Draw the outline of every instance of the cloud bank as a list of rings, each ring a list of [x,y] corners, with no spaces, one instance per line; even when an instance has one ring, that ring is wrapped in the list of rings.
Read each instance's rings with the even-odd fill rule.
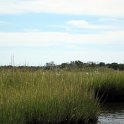
[[[123,44],[124,35],[124,31],[108,31],[110,32],[105,32],[97,34],[73,34],[62,32],[11,32],[5,33],[7,32],[1,32],[0,35],[0,46],[38,46],[51,45],[64,44],[64,45],[68,44],[72,45],[89,44]]]
[[[124,1],[122,0],[60,0],[24,0],[0,0],[0,14],[11,14],[26,13],[30,13],[34,12],[35,13],[55,13],[68,14],[85,15],[90,15],[103,16],[116,17],[120,17],[124,16]]]
[[[82,29],[111,29],[118,28],[112,25],[107,25],[103,24],[105,25],[94,24],[90,24],[88,21],[84,20],[71,20],[66,23],[69,24],[71,26]]]

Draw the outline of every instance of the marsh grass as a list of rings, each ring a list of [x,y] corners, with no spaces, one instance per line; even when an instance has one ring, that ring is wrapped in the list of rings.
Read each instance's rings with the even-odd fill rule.
[[[62,71],[56,72],[58,71],[37,71],[33,72],[27,71],[24,72],[20,70],[12,70],[4,71],[4,70],[0,72],[0,123],[3,124],[29,124],[54,123],[52,124],[58,123],[71,122],[73,121],[78,122],[79,120],[87,122],[91,120],[96,120],[97,116],[99,113],[99,105],[98,101],[96,101],[93,94],[93,90],[89,88],[88,83],[90,79],[87,78],[85,73],[79,72],[73,73],[75,72]]]
[[[100,100],[102,102],[124,102],[124,71],[116,71],[109,69],[105,70],[107,71],[100,72],[97,74],[93,73],[93,77],[92,86],[94,90],[96,95]]]
[[[101,89],[109,89],[113,88],[117,89],[122,94],[124,94],[124,90],[119,90],[124,88],[124,72],[109,70],[111,69],[98,69],[90,71],[89,70],[77,71],[79,70],[73,71],[67,71],[63,70],[55,71],[47,71],[43,70],[35,71],[23,71],[20,69],[12,70],[0,70],[0,124],[47,124],[51,123],[52,124],[56,124],[68,122],[73,122],[77,123],[81,121],[87,123],[90,121],[96,121],[98,116],[100,112],[100,108],[99,99],[95,95],[95,90],[98,89],[97,93]]]

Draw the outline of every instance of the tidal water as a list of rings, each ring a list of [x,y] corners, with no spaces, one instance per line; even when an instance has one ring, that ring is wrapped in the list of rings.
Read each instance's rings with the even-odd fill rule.
[[[106,104],[101,112],[101,113],[98,119],[98,124],[124,124],[124,103],[115,103],[111,104]]]

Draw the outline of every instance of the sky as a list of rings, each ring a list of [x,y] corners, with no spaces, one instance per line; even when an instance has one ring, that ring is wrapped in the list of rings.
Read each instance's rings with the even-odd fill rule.
[[[8,65],[12,63],[11,59],[13,55],[15,65],[43,65],[47,62],[53,61],[57,64],[78,60],[85,62],[91,61],[96,62],[104,62],[109,63],[113,62],[124,63],[124,0],[0,0],[0,65]]]

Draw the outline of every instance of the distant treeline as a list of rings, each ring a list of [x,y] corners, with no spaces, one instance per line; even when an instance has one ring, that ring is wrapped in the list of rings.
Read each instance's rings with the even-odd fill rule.
[[[39,70],[42,69],[48,70],[53,69],[70,69],[68,70],[73,69],[78,69],[89,68],[93,68],[102,67],[111,68],[115,70],[124,70],[124,64],[117,63],[113,62],[115,63],[107,63],[101,62],[97,63],[93,62],[87,62],[85,63],[79,60],[75,61],[72,61],[68,63],[63,63],[59,65],[56,64],[52,61],[47,63],[43,66],[25,66],[27,65],[23,66],[14,66],[10,65],[0,66],[0,69],[12,69],[10,68],[19,69],[33,71]]]
[[[96,63],[94,62],[89,62],[85,63],[81,61],[77,60],[79,61],[72,61],[69,63],[62,63],[60,66],[60,68],[64,68],[68,67],[73,68],[78,68],[91,67],[104,67],[111,68],[117,70],[124,70],[124,64],[114,63],[116,62],[112,63],[107,63],[107,64],[103,62]]]

